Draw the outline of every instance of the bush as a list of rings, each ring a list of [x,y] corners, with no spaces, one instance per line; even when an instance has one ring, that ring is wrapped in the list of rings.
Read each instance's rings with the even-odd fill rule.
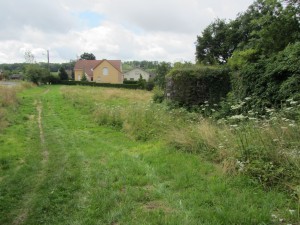
[[[163,102],[164,98],[164,91],[160,88],[157,86],[155,88],[154,86],[153,93],[153,100],[155,103],[159,103]]]
[[[155,81],[151,81],[151,80],[147,82],[145,86],[145,88],[146,90],[151,91],[153,90],[155,85],[154,82]]]
[[[55,84],[59,84],[61,81],[59,77],[49,74],[49,75],[43,78],[42,81],[44,83]]]

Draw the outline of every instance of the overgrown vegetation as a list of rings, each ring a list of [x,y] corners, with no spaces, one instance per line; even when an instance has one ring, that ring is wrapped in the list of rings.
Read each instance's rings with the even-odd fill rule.
[[[87,89],[83,87],[75,89],[65,87],[63,91],[64,97],[80,108],[84,106],[88,112],[92,112],[92,116],[99,125],[107,125],[122,130],[130,137],[137,140],[162,140],[169,145],[187,152],[197,153],[214,162],[221,164],[224,171],[229,174],[243,174],[252,177],[253,181],[261,184],[267,189],[278,187],[290,193],[295,199],[299,198],[300,162],[299,143],[299,122],[287,119],[280,115],[273,114],[273,118],[269,119],[235,116],[215,122],[210,119],[202,117],[200,113],[190,112],[182,108],[176,108],[170,109],[169,105],[152,103],[149,96],[142,92],[131,92],[126,90],[96,89]],[[202,109],[208,113],[212,110],[207,103]],[[235,111],[238,107],[232,106]],[[140,96],[139,101],[135,96]],[[238,122],[242,120],[250,122]]]
[[[265,113],[265,108],[280,108],[287,99],[291,99],[298,100],[300,85],[299,79],[300,71],[299,67],[300,53],[300,36],[299,3],[291,1],[268,0],[270,1],[258,0],[248,7],[246,12],[240,13],[236,19],[228,22],[224,20],[217,20],[211,24],[197,37],[196,56],[198,63],[202,63],[206,65],[221,64],[227,64],[232,71],[232,91],[227,100],[222,103],[223,106],[237,104],[246,98],[250,98],[242,107],[244,111],[255,110],[261,114]],[[221,110],[226,114],[226,107]]]
[[[54,86],[39,86],[23,92],[19,97],[21,106],[15,116],[15,123],[8,127],[0,138],[1,145],[0,166],[0,191],[1,195],[0,208],[0,224],[7,224],[179,224],[279,224],[283,221],[293,224],[298,222],[297,206],[287,195],[276,190],[264,191],[256,184],[244,176],[224,176],[218,167],[195,154],[187,154],[165,145],[161,140],[166,138],[166,128],[172,124],[182,126],[187,129],[186,122],[191,126],[197,119],[197,115],[188,113],[183,109],[170,110],[159,104],[152,111],[151,93],[146,91],[72,86],[61,87]],[[115,130],[122,128],[116,122],[118,118],[127,118],[122,113],[131,115],[133,119],[128,118],[123,129],[128,125],[133,132],[125,134]],[[106,118],[117,118],[104,123],[113,127],[101,126],[94,122]],[[147,142],[130,140],[126,135],[130,137],[147,137]],[[212,135],[213,127],[204,121],[202,131],[210,130]],[[106,109],[115,114],[100,114]],[[158,116],[153,120],[154,115]]]
[[[0,84],[0,133],[8,126],[10,122],[8,119],[8,114],[11,113],[15,113],[18,105],[17,93],[27,88],[32,87],[32,83],[21,82],[19,83],[18,83],[14,86],[5,86]]]

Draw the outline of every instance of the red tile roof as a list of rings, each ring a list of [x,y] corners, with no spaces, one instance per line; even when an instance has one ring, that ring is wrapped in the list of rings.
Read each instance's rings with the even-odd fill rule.
[[[105,60],[78,60],[75,65],[74,70],[84,70],[85,72],[90,78],[93,77],[93,69],[97,67],[99,65],[104,61],[106,61],[108,62],[115,68],[119,71],[121,72],[121,60],[109,60],[103,59]]]

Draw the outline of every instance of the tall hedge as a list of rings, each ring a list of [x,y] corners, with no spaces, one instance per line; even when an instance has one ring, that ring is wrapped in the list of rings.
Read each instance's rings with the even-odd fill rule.
[[[168,99],[180,105],[189,107],[203,104],[207,102],[210,104],[218,103],[230,90],[230,79],[229,70],[224,67],[200,67],[196,67],[186,68],[176,68],[170,71],[166,78],[167,86],[166,84],[165,97]]]

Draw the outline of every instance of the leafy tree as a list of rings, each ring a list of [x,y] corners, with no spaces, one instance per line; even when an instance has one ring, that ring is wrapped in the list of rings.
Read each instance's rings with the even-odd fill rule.
[[[96,60],[96,58],[94,54],[92,53],[85,53],[87,52],[83,53],[80,57],[80,59],[87,60]]]
[[[234,26],[232,26],[236,24],[227,23],[223,20],[218,19],[212,23],[206,28],[204,30],[201,35],[197,37],[196,48],[196,56],[197,62],[210,65],[215,64],[222,64],[227,62],[227,60],[238,45],[238,41],[234,39],[236,38]]]
[[[251,23],[253,25],[253,29],[251,33],[251,38],[249,42],[250,47],[258,49],[262,55],[267,56],[271,56],[271,54],[281,51],[290,43],[295,43],[295,41],[299,40],[300,30],[300,25],[298,19],[297,21],[296,12],[293,8],[289,7],[283,7],[279,1],[275,0],[258,0],[252,4],[250,8],[252,13],[258,15],[258,16],[252,18]]]
[[[50,75],[50,72],[46,69],[41,67],[37,64],[30,64],[26,66],[25,73],[25,79],[34,83],[38,85],[38,84],[45,83],[45,82]]]
[[[65,67],[60,67],[59,72],[59,74],[58,74],[61,80],[68,80],[68,75],[64,68]]]
[[[35,58],[31,51],[30,50],[26,50],[24,54],[25,62],[31,64],[35,62]]]
[[[239,14],[236,19],[227,23],[223,20],[218,19],[208,26],[197,39],[196,46],[196,58],[198,62],[211,65],[217,63],[221,64],[226,63],[236,49],[237,50],[242,51],[248,49],[254,49],[262,57],[269,57],[273,54],[284,49],[288,44],[296,42],[300,37],[299,9],[299,5],[298,1],[291,0],[289,5],[284,8],[279,0],[257,0],[251,5],[249,7],[246,12]]]
[[[163,62],[159,64],[156,69],[156,77],[154,79],[155,84],[162,88],[164,88],[166,84],[165,77],[171,69],[172,68],[170,63],[164,62]]]
[[[253,63],[257,61],[259,58],[258,50],[249,48],[250,49],[242,50],[238,50],[234,51],[232,57],[228,60],[228,64],[231,69],[234,70],[239,70],[249,63]]]

